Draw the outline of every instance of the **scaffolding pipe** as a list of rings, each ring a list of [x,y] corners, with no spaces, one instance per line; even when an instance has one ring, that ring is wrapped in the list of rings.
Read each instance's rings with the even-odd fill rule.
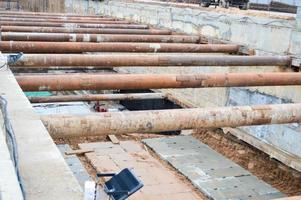
[[[159,42],[172,43],[200,43],[200,36],[173,35],[130,35],[122,34],[118,35],[108,34],[83,34],[49,33],[39,33],[17,32],[16,33],[10,32],[4,32],[0,35],[2,41],[34,41],[69,42],[152,42],[152,43],[156,42],[161,43]]]
[[[173,74],[79,74],[57,75],[29,75],[15,76],[18,82],[23,91],[57,91],[80,90],[103,90],[126,89],[150,89],[173,88],[198,88],[221,87],[234,87],[257,86],[274,86],[297,85],[301,85],[301,73],[210,73],[208,74],[187,75]]]
[[[62,138],[86,136],[94,136],[112,134],[141,133],[154,133],[189,129],[206,128],[237,127],[241,126],[258,125],[276,124],[297,123],[301,123],[301,104],[279,104],[277,105],[243,106],[231,107],[205,108],[181,109],[162,110],[146,111],[132,111],[118,112],[102,113],[87,115],[59,115],[41,116],[41,119],[50,134],[54,138]]]
[[[158,99],[164,99],[165,95],[161,93],[129,93],[127,94],[96,94],[76,95],[71,95],[51,96],[42,96],[28,97],[31,103],[43,103],[60,102],[64,102],[85,101],[111,101],[132,100],[137,100]]]
[[[38,42],[2,41],[0,44],[0,51],[5,52],[12,52],[35,53],[71,53],[94,52],[152,52],[156,53],[165,52],[175,52],[179,53],[183,52],[196,53],[237,53],[239,49],[239,45],[219,44],[203,44],[163,43],[119,43],[115,42],[111,43],[99,43],[77,42],[69,43],[71,42]],[[67,57],[69,55],[64,55]]]
[[[49,27],[19,26],[1,26],[1,31],[4,32],[26,32],[47,33],[82,33],[103,34],[137,34],[158,35],[167,35],[171,34],[171,31],[167,30],[151,29],[117,29],[101,28],[97,29],[93,28],[84,28],[64,27]]]
[[[211,56],[189,55],[159,55],[161,54],[153,55],[80,55],[72,54],[68,55],[56,54],[45,54],[41,55],[35,54],[25,54],[15,63],[10,66],[19,67],[35,67],[66,66],[71,66],[75,67],[78,66],[92,66],[100,68],[106,68],[130,66],[201,66],[289,66],[291,63],[291,58],[288,56]],[[153,46],[159,49],[159,45]]]
[[[143,25],[129,24],[128,22],[120,21],[103,21],[97,24],[86,24],[70,23],[46,22],[48,23],[42,22],[28,22],[10,21],[0,21],[0,25],[3,26],[28,26],[47,27],[68,27],[87,28],[140,28],[145,29],[149,27],[147,25]]]

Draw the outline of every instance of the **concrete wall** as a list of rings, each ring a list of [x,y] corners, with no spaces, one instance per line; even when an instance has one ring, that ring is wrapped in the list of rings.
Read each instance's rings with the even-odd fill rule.
[[[100,10],[101,1],[91,0],[20,0],[20,5],[21,9],[26,11],[43,12],[51,12],[60,13],[60,12],[84,14],[97,14],[101,11]],[[7,7],[7,3],[5,2],[4,1],[2,7]],[[15,4],[11,3],[11,7],[14,8],[17,6]]]
[[[70,13],[87,14],[99,14],[101,9],[101,1],[97,0],[91,1],[93,0],[65,0],[65,12]]]
[[[38,12],[64,12],[64,0],[20,0],[20,5],[22,10]]]
[[[11,2],[4,1],[0,1],[0,10],[18,10],[19,6],[18,2],[13,1]]]
[[[261,54],[268,54],[272,53],[279,54],[291,54],[301,59],[301,27],[297,27],[297,24],[295,20],[287,20],[275,18],[258,17],[247,15],[241,15],[245,12],[238,11],[237,14],[217,12],[212,11],[208,12],[206,9],[190,8],[183,8],[152,4],[138,3],[131,3],[123,1],[106,1],[102,9],[102,13],[105,14],[128,19],[140,22],[168,28],[184,32],[188,34],[200,34],[202,35],[236,43],[246,45],[257,50]]]

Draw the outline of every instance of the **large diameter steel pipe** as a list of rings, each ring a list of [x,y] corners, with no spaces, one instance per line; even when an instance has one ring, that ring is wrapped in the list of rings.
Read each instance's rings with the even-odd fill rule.
[[[107,34],[77,34],[55,33],[35,33],[19,32],[15,33],[11,32],[4,32],[0,35],[2,41],[40,41],[63,42],[152,42],[152,43],[156,42],[161,43],[159,42],[172,43],[199,43],[201,37],[197,36],[173,35],[129,35],[123,34],[117,35]]]
[[[127,94],[97,94],[77,95],[67,95],[53,96],[29,97],[30,102],[33,103],[41,103],[60,102],[64,102],[85,101],[110,101],[131,100],[137,100],[158,99],[164,99],[165,95],[161,93],[129,93]]]
[[[108,17],[98,16],[83,17],[75,16],[63,16],[47,15],[43,16],[41,15],[37,16],[31,15],[18,15],[2,14],[0,13],[1,16],[5,18],[14,18],[29,19],[33,20],[38,19],[48,19],[65,20],[96,20],[111,19],[109,20],[113,21],[118,19]]]
[[[147,29],[148,27],[148,25],[141,25],[125,23],[120,21],[105,21],[98,24],[85,24],[65,23],[54,23],[34,22],[14,22],[4,21],[0,21],[0,26],[32,26],[51,27],[65,27],[84,28],[114,28],[133,29]]]
[[[141,28],[144,29],[149,27],[147,25],[143,25],[129,24],[128,22],[120,21],[104,21],[97,24],[86,24],[70,23],[46,22],[48,23],[42,22],[29,22],[9,21],[0,21],[0,26],[35,26],[40,27],[38,26],[45,27],[76,27],[81,28],[79,27],[86,28],[134,28],[139,29]]]
[[[5,52],[12,52],[35,53],[71,53],[94,52],[179,52],[202,53],[238,53],[239,45],[217,44],[202,44],[164,43],[104,43],[88,43],[84,42],[80,43],[61,42],[19,42],[11,41],[7,42],[3,41],[0,44],[0,51]]]
[[[1,31],[4,32],[27,32],[48,33],[83,33],[104,34],[137,34],[158,35],[167,35],[171,34],[171,31],[167,30],[149,29],[120,29],[100,28],[84,28],[64,27],[49,27],[19,26],[1,26]]]
[[[85,19],[51,19],[47,18],[43,19],[39,18],[34,19],[26,18],[11,18],[1,17],[0,22],[3,21],[10,21],[27,22],[42,22],[46,23],[51,22],[71,23],[82,23],[93,24],[97,24],[101,23],[105,21],[115,22],[117,20],[110,18],[100,18],[91,20]],[[125,23],[128,21],[120,21]]]
[[[15,63],[10,66],[19,67],[38,67],[61,66],[92,66],[100,68],[118,67],[125,66],[287,66],[291,64],[291,58],[287,56],[211,56],[189,55],[180,55],[182,56],[174,55],[80,55],[72,54],[68,55],[56,54],[45,54],[41,55],[30,54],[24,55]],[[159,48],[156,44],[154,47]]]
[[[2,15],[6,15],[23,16],[29,16],[46,17],[52,17],[50,16],[59,17],[80,17],[87,18],[85,17],[99,18],[103,18],[103,16],[97,15],[80,15],[72,13],[58,13],[40,12],[31,12],[9,11],[0,11],[1,16]]]
[[[78,116],[72,115],[61,115],[41,116],[42,121],[53,138],[75,137],[86,136],[93,136],[111,134],[138,133],[145,133],[171,131],[190,129],[203,128],[237,127],[241,126],[256,125],[276,124],[297,123],[301,122],[301,104],[282,104],[278,105],[270,105],[250,106],[230,107],[208,108],[180,109],[148,111],[135,111],[104,113]]]
[[[97,75],[93,74],[51,75],[35,75],[15,76],[21,88],[25,91],[56,91],[79,90],[100,90],[123,89],[148,89],[171,88],[191,88],[226,87],[262,86],[273,86],[296,85],[301,85],[301,73],[213,73],[209,74],[186,75],[172,74],[104,74]]]

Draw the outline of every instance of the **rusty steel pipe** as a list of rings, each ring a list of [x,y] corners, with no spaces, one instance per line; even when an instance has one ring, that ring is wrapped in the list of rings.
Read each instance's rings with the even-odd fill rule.
[[[151,29],[121,29],[97,28],[99,29],[93,28],[83,28],[63,27],[41,27],[21,26],[1,26],[1,31],[4,32],[27,32],[48,33],[82,33],[103,34],[137,34],[158,35],[170,35],[171,31],[167,30]]]
[[[44,19],[61,20],[105,20],[112,20],[110,21],[118,20],[118,19],[110,17],[98,16],[83,17],[71,16],[57,16],[51,15],[45,16],[23,15],[15,15],[1,14],[0,12],[0,14],[3,18],[14,19],[14,20],[21,19],[35,20],[36,19]]]
[[[38,27],[62,27],[85,28],[128,28],[141,29],[145,29],[149,27],[147,25],[143,25],[129,24],[128,22],[120,21],[102,21],[101,23],[97,24],[87,24],[69,23],[49,22],[48,23],[42,22],[28,22],[10,21],[0,21],[0,26],[28,26],[33,27],[31,26]]]
[[[162,110],[148,111],[130,111],[120,112],[102,113],[87,115],[61,115],[39,116],[50,134],[54,138],[62,138],[86,136],[91,136],[111,134],[140,133],[151,133],[189,129],[206,128],[237,127],[241,126],[258,125],[276,124],[297,123],[301,123],[301,104],[278,104],[274,105],[243,106],[229,107],[207,108],[179,109]]]
[[[54,22],[54,23],[58,22],[63,23],[74,23],[81,24],[79,23],[92,24],[98,24],[104,22],[108,22],[108,21],[112,23],[115,22],[117,22],[117,20],[110,18],[101,18],[92,20],[82,19],[83,20],[75,19],[55,19],[43,18],[45,19],[39,18],[34,19],[24,18],[11,18],[1,17],[0,22],[3,21],[8,21],[15,22],[13,21],[20,22],[38,22],[49,23]],[[128,21],[122,20],[123,21],[118,21],[121,22],[128,23]]]
[[[7,42],[3,41],[0,44],[0,51],[5,52],[41,53],[71,53],[94,52],[159,52],[179,52],[202,53],[238,53],[239,45],[215,44],[199,44],[167,43],[107,43],[97,43],[75,42],[72,43],[68,42],[19,42],[11,41]]]
[[[32,26],[51,27],[61,27],[84,28],[115,28],[134,29],[147,29],[148,27],[148,25],[130,24],[126,22],[118,21],[104,21],[98,24],[86,24],[66,23],[55,23],[49,22],[51,23],[37,22],[16,22],[4,21],[0,21],[0,25],[3,26]]]
[[[210,56],[188,55],[159,55],[161,54],[153,55],[82,55],[72,54],[68,55],[56,54],[45,54],[41,55],[29,54],[25,54],[15,63],[10,66],[19,67],[39,67],[62,66],[92,66],[100,68],[107,68],[127,66],[283,66],[290,65],[291,61],[291,58],[287,56]]]
[[[51,96],[32,97],[28,97],[31,103],[41,103],[60,102],[64,102],[85,101],[110,101],[131,100],[136,100],[157,99],[164,99],[165,95],[161,93],[129,93],[127,94],[97,94],[77,95],[71,95]]]
[[[97,17],[103,18],[103,16],[97,15],[82,15],[71,13],[58,13],[40,12],[24,12],[16,11],[18,12],[12,11],[0,11],[1,16],[2,15],[6,15],[23,16],[27,16],[46,17],[52,17],[50,16],[59,17],[80,17],[87,18],[85,17],[99,18]]]
[[[197,36],[173,35],[130,35],[122,34],[118,35],[108,34],[83,34],[49,33],[38,33],[16,32],[17,33],[9,32],[4,32],[0,35],[2,41],[34,41],[69,42],[149,42],[158,43],[162,42],[169,43],[199,43],[201,37]]]
[[[103,90],[126,89],[149,89],[172,88],[198,88],[221,87],[234,87],[257,86],[274,86],[297,85],[301,85],[301,73],[211,73],[209,74],[186,75],[174,74],[104,74],[83,74],[61,75],[33,75],[15,76],[18,82],[23,91],[57,91],[80,90]]]
[[[77,26],[80,28],[117,28],[138,29],[148,29],[149,27],[148,25],[134,24],[124,24],[118,23],[120,24],[109,23],[111,24],[107,23],[109,24],[78,24]]]

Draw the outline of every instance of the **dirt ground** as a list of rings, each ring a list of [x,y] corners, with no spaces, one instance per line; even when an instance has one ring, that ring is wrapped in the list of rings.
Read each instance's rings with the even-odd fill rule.
[[[270,159],[268,155],[252,147],[251,146],[225,134],[221,130],[217,129],[218,130],[198,130],[194,131],[193,136],[209,146],[216,151],[248,170],[253,174],[276,188],[287,195],[292,196],[301,195],[301,172],[298,172],[272,159]],[[55,140],[56,144],[61,144],[68,143],[72,149],[78,149],[78,144],[81,143],[105,141],[109,141],[106,136],[98,136],[96,137],[85,137],[70,139],[63,139]],[[119,140],[133,140],[140,141],[146,138],[163,137],[163,135],[153,134],[129,134],[125,135],[117,136]],[[80,155],[79,158],[84,165],[90,175],[95,179],[96,171],[88,161],[84,155]],[[188,183],[188,181],[185,177],[178,173],[177,174],[184,182]],[[165,163],[166,167],[175,171],[172,167]],[[152,155],[158,159],[160,158],[152,152]],[[200,192],[199,194],[204,200],[205,198]],[[190,183],[192,188],[192,184]]]
[[[219,129],[213,131],[203,130],[199,130],[194,132],[193,136],[197,138],[202,142],[206,144],[216,151],[248,170],[253,174],[276,188],[280,191],[290,196],[301,195],[301,172],[298,172],[272,159],[266,154],[252,147],[251,146],[225,134]]]

